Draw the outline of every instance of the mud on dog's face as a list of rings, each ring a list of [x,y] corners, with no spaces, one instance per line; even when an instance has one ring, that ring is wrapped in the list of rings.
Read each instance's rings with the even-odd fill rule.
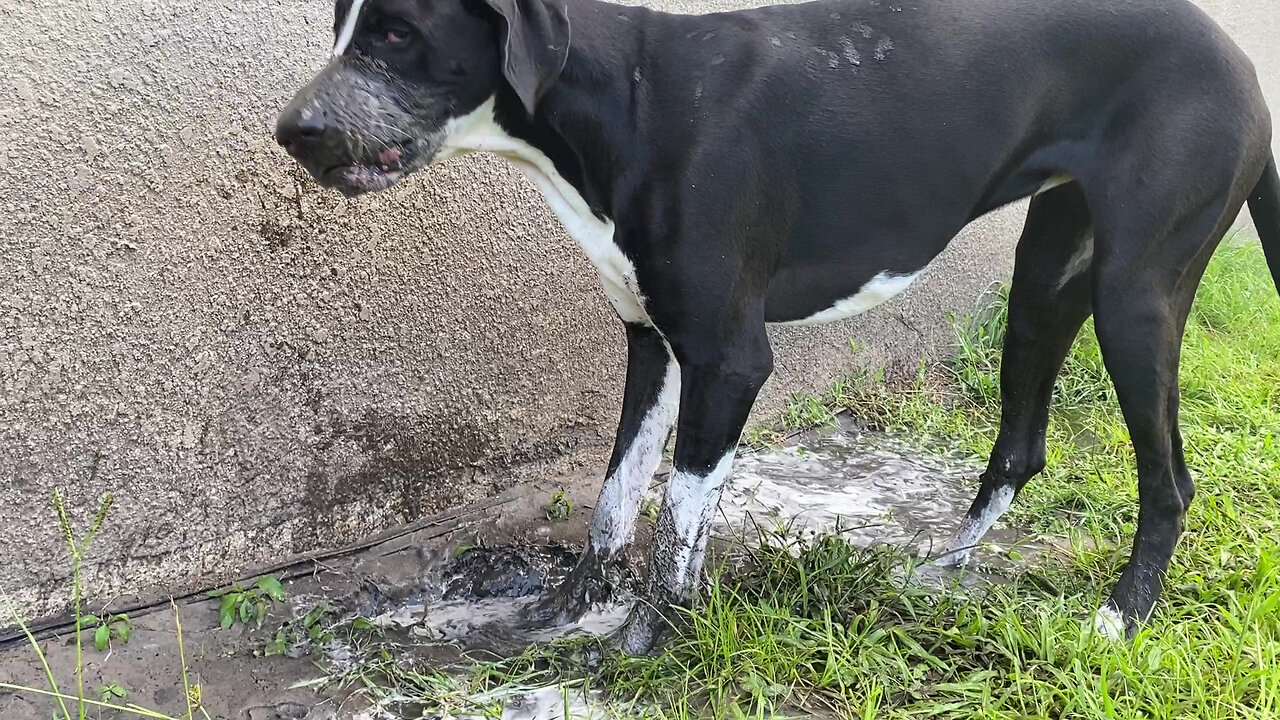
[[[569,23],[562,0],[336,0],[333,59],[299,92],[278,117],[276,140],[321,184],[351,196],[388,188],[408,174],[448,154],[452,134],[460,133],[460,121],[497,94],[511,94],[532,115],[540,98],[557,79],[568,55]]]

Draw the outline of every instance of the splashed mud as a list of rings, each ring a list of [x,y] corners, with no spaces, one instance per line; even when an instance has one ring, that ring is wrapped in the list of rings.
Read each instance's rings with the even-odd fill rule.
[[[810,437],[799,444],[775,451],[747,455],[739,459],[720,503],[718,530],[732,532],[750,521],[823,532],[841,529],[846,538],[862,546],[876,541],[899,544],[952,532],[975,493],[972,480],[979,468],[959,458],[920,454],[896,439],[847,426]]]
[[[216,717],[240,720],[293,717],[317,720],[379,716],[367,703],[323,687],[309,658],[338,673],[360,667],[359,641],[344,636],[317,643],[295,638],[281,655],[266,657],[263,648],[280,628],[294,627],[310,609],[325,604],[335,625],[360,617],[386,636],[397,655],[441,670],[467,660],[514,656],[531,644],[569,635],[607,636],[622,625],[633,596],[626,592],[569,627],[533,627],[523,618],[526,607],[573,568],[591,513],[585,510],[551,521],[546,508],[553,492],[563,492],[575,508],[590,508],[599,484],[595,471],[586,472],[516,489],[478,506],[426,520],[332,560],[295,570],[285,583],[291,602],[274,608],[268,624],[260,630],[241,626],[220,630],[215,600],[199,599],[182,606],[186,647],[200,647],[196,663],[208,709]],[[945,543],[972,499],[978,469],[971,460],[921,452],[902,441],[845,423],[827,431],[808,433],[786,448],[740,456],[720,504],[714,532],[720,539],[750,539],[754,529],[789,528],[791,532],[839,532],[856,544],[916,544],[924,555]],[[91,666],[90,676],[124,684],[138,704],[165,709],[181,699],[181,688],[174,689],[175,637],[162,612],[138,614],[134,640]],[[616,717],[617,711],[579,688],[522,688],[478,699],[502,707],[503,719]],[[20,644],[0,649],[0,676],[38,687],[42,681]],[[0,697],[0,716],[20,720],[49,717],[40,699]],[[1003,551],[986,547],[976,553],[979,563],[994,574],[970,573],[975,582],[998,580]],[[52,664],[65,675],[71,656],[67,633],[48,645]],[[632,567],[643,568],[651,527],[641,521],[631,559]],[[1015,529],[996,529],[995,544],[1027,543]],[[921,579],[955,578],[941,568],[930,568]],[[659,481],[649,495],[659,497],[665,486]]]

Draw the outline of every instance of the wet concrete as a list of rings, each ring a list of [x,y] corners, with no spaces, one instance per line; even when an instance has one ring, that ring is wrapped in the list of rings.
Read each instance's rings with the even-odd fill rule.
[[[318,680],[356,668],[370,638],[337,629],[363,617],[395,657],[442,669],[472,659],[511,657],[531,644],[573,634],[607,635],[622,624],[631,598],[626,589],[617,600],[565,628],[531,628],[523,621],[523,609],[573,567],[599,483],[593,471],[515,489],[482,505],[439,516],[356,552],[297,570],[285,584],[290,601],[275,608],[263,629],[219,629],[215,600],[202,599],[179,606],[191,672],[199,679],[206,708],[216,718],[263,720],[276,717],[313,720],[388,716]],[[974,493],[978,467],[972,459],[915,449],[901,439],[866,431],[846,421],[838,427],[808,434],[784,449],[740,456],[720,505],[715,528],[720,543],[758,537],[754,529],[788,528],[790,532],[839,532],[856,544],[889,543],[928,550],[942,545],[958,523]],[[135,638],[104,655],[89,650],[86,686],[116,681],[130,690],[130,701],[178,714],[182,694],[172,614],[163,609],[135,617]],[[604,717],[598,698],[565,688],[526,688],[483,699],[505,705],[504,718]],[[281,656],[264,657],[264,649],[284,622],[293,624],[321,603],[329,608],[323,624],[336,630],[319,643],[296,637]],[[993,572],[968,574],[981,580],[996,579],[1009,562],[1004,549],[1016,543],[1032,552],[1037,546],[1015,529],[996,528],[996,547],[979,548],[978,563]],[[28,648],[16,644],[0,650],[0,679],[40,687],[43,677]],[[15,720],[47,718],[52,706],[41,699],[0,693],[0,717]],[[58,677],[71,678],[74,656],[69,634],[51,634],[42,644]],[[548,520],[547,505],[556,490],[563,490],[576,511],[566,520]],[[642,520],[630,560],[639,577],[651,528]],[[659,498],[665,480],[661,471],[649,494]]]

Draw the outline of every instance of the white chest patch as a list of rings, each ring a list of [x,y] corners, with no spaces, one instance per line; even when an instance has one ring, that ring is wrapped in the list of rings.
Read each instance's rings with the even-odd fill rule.
[[[780,325],[808,325],[828,323],[848,318],[862,313],[884,302],[905,290],[919,275],[919,271],[902,275],[883,272],[876,275],[859,289],[853,296],[838,301],[832,306],[803,319],[776,323]]]
[[[508,135],[494,119],[494,102],[491,98],[470,114],[449,121],[445,126],[443,144],[433,163],[468,153],[479,151],[489,152],[505,158],[523,172],[541,191],[551,209],[599,273],[606,296],[623,321],[653,325],[646,311],[633,264],[614,242],[614,222],[597,218],[578,191],[557,172],[551,160],[541,151],[524,141]]]

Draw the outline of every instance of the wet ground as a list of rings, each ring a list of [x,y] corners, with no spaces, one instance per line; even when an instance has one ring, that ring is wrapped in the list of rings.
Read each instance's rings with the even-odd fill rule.
[[[200,702],[211,717],[232,720],[326,720],[383,717],[363,699],[325,688],[318,682],[328,674],[350,670],[362,641],[354,635],[308,641],[300,619],[313,610],[317,629],[362,618],[400,654],[413,657],[425,667],[444,667],[465,659],[512,656],[530,644],[569,634],[606,634],[621,625],[627,609],[625,600],[595,611],[573,626],[548,630],[526,627],[520,618],[523,607],[573,566],[600,479],[592,472],[519,488],[477,506],[423,521],[345,555],[292,568],[285,573],[286,602],[276,604],[261,628],[219,627],[218,601],[199,597],[178,603],[190,683],[200,685]],[[723,538],[750,542],[760,529],[839,531],[857,544],[888,543],[913,546],[925,555],[944,544],[972,499],[978,469],[971,460],[920,451],[898,439],[844,425],[804,436],[784,449],[740,456],[721,503],[715,532]],[[105,653],[86,647],[85,688],[92,690],[113,683],[128,693],[124,700],[178,716],[187,710],[173,611],[167,604],[132,616],[132,638]],[[589,697],[557,688],[539,688],[491,699],[505,706],[504,719],[605,717]],[[1041,548],[1014,529],[997,527],[977,556],[986,573],[969,573],[978,582],[996,578],[1010,557],[1025,557]],[[0,681],[47,688],[43,672],[30,646],[14,643],[0,648]],[[73,634],[65,632],[42,635],[41,645],[64,691],[73,686],[75,659]],[[0,719],[47,720],[55,707],[47,698],[0,692]],[[641,520],[632,565],[641,569],[651,524]],[[569,518],[548,519],[553,494],[562,489]],[[648,496],[653,503],[661,496],[665,475],[661,471]],[[131,717],[106,709],[90,717]]]

